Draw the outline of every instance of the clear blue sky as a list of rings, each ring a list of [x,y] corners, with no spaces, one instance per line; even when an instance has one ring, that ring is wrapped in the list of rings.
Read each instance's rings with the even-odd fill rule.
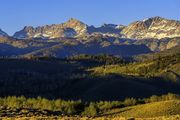
[[[180,20],[180,0],[0,0],[0,28],[11,35],[16,31],[22,29],[25,25],[29,25],[36,26],[48,24],[53,24],[65,22],[67,20],[72,17],[80,20],[90,25],[99,26],[104,23],[111,23],[128,25],[130,23],[136,20],[140,20],[146,18],[154,16],[159,16],[172,19]]]

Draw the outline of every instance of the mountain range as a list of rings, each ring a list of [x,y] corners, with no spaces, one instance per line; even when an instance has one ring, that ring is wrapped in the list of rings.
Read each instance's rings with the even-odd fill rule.
[[[57,24],[41,26],[38,27],[26,26],[21,30],[17,32],[12,36],[10,36],[6,33],[0,29],[0,56],[19,56],[23,57],[40,56],[67,57],[69,56],[83,54],[108,54],[120,56],[131,56],[148,53],[163,51],[179,45],[180,43],[180,21],[175,20],[171,20],[160,17],[154,17],[134,22],[127,26],[122,25],[108,24],[104,24],[99,27],[90,26],[76,19],[72,18],[66,22],[61,24]]]

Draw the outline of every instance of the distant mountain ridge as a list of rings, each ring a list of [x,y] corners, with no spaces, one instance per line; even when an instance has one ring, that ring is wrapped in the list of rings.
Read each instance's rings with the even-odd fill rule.
[[[93,26],[89,26],[86,24],[74,18],[70,18],[67,22],[61,24],[57,24],[41,26],[35,28],[31,26],[27,26],[25,27],[21,30],[17,32],[13,35],[14,38],[21,39],[38,38],[51,39],[65,37],[69,37],[71,38],[84,36],[93,34],[94,33],[99,33],[106,34],[104,33],[117,34],[119,37],[120,31],[126,26],[121,25],[107,24],[102,25],[102,26],[97,28]]]
[[[153,17],[140,21],[134,22],[127,26],[122,25],[110,24],[104,24],[99,27],[90,26],[76,19],[72,18],[66,22],[61,24],[55,24],[36,27],[26,26],[21,30],[17,32],[12,36],[8,36],[4,31],[0,30],[0,43],[2,47],[0,49],[3,53],[0,55],[6,56],[6,52],[8,56],[46,56],[63,57],[67,57],[72,55],[85,54],[109,54],[121,56],[130,56],[148,53],[155,52],[163,51],[174,47],[180,44],[180,21],[170,20],[164,18],[158,17]],[[14,48],[12,53],[10,48]]]
[[[57,24],[41,26],[35,28],[31,26],[27,27],[29,26],[24,27],[24,29],[19,31],[15,33],[13,37],[21,39],[36,38],[46,38],[50,39],[64,37],[73,37],[71,38],[78,37],[87,35],[91,35],[94,33],[105,34],[105,35],[134,39],[141,39],[154,38],[158,39],[167,38],[180,37],[180,21],[170,20],[164,18],[158,17],[153,17],[151,18],[145,19],[142,21],[138,21],[134,22],[127,26],[111,24],[105,24],[100,27],[97,28],[93,26],[89,26],[86,24],[76,19],[72,18],[66,22],[61,24]]]

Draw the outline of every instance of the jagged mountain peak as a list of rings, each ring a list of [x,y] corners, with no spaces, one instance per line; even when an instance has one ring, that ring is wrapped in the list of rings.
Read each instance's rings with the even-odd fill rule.
[[[39,27],[36,27],[36,28],[32,26],[25,26],[22,30],[27,32],[31,32],[35,29]]]
[[[129,26],[133,26],[139,28],[141,30],[140,28],[144,29],[148,29],[152,24],[153,22],[158,23],[156,22],[160,22],[164,20],[169,20],[158,16],[154,16],[156,17],[152,17],[137,21],[131,23]]]
[[[120,34],[121,30],[125,28],[125,26],[123,25],[109,24],[103,24],[99,27],[97,27],[93,26],[93,25],[88,27],[88,33],[92,35],[97,35],[98,32],[99,36],[101,34],[103,36],[116,37],[120,37]]]
[[[83,22],[75,18],[71,18],[66,22],[69,23],[80,23],[85,24]]]
[[[108,24],[104,23],[101,27],[107,27],[116,28],[117,25],[115,24]]]
[[[156,17],[145,18],[147,19],[142,20],[143,22],[150,21],[155,21],[166,20],[168,20],[164,18],[159,16],[154,16]]]
[[[32,26],[25,26],[24,29],[34,29],[34,27]]]
[[[119,24],[121,25],[113,24],[107,24],[105,23],[100,26],[103,28],[108,28],[121,29],[125,27],[126,27],[126,26]]]
[[[1,29],[0,30],[0,36],[3,37],[7,37],[9,35],[6,33]]]
[[[63,27],[67,28],[71,28],[75,30],[77,34],[76,35],[76,36],[80,36],[86,34],[87,32],[88,25],[87,25],[79,20],[74,18],[70,18],[68,21],[63,24]]]
[[[62,24],[64,27],[68,27],[72,28],[79,27],[87,27],[88,25],[81,21],[75,18],[70,18],[68,21]]]

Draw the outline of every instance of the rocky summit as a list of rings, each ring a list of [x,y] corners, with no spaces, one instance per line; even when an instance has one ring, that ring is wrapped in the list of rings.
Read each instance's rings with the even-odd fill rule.
[[[86,33],[86,31],[87,25],[81,22],[80,21],[73,18],[72,18],[65,23],[61,24],[46,25],[41,27],[37,27],[35,28],[31,26],[27,26],[23,28],[25,29],[19,31],[15,33],[13,37],[16,38],[21,39],[38,38],[46,38],[50,39],[64,37],[73,37],[82,35]]]
[[[146,19],[145,19],[142,21],[138,21],[134,22],[124,29],[123,28],[122,34],[123,34],[128,38],[141,39],[154,38],[158,39],[167,38],[179,37],[180,35],[180,21],[170,20],[164,18],[158,17],[154,17]]]

